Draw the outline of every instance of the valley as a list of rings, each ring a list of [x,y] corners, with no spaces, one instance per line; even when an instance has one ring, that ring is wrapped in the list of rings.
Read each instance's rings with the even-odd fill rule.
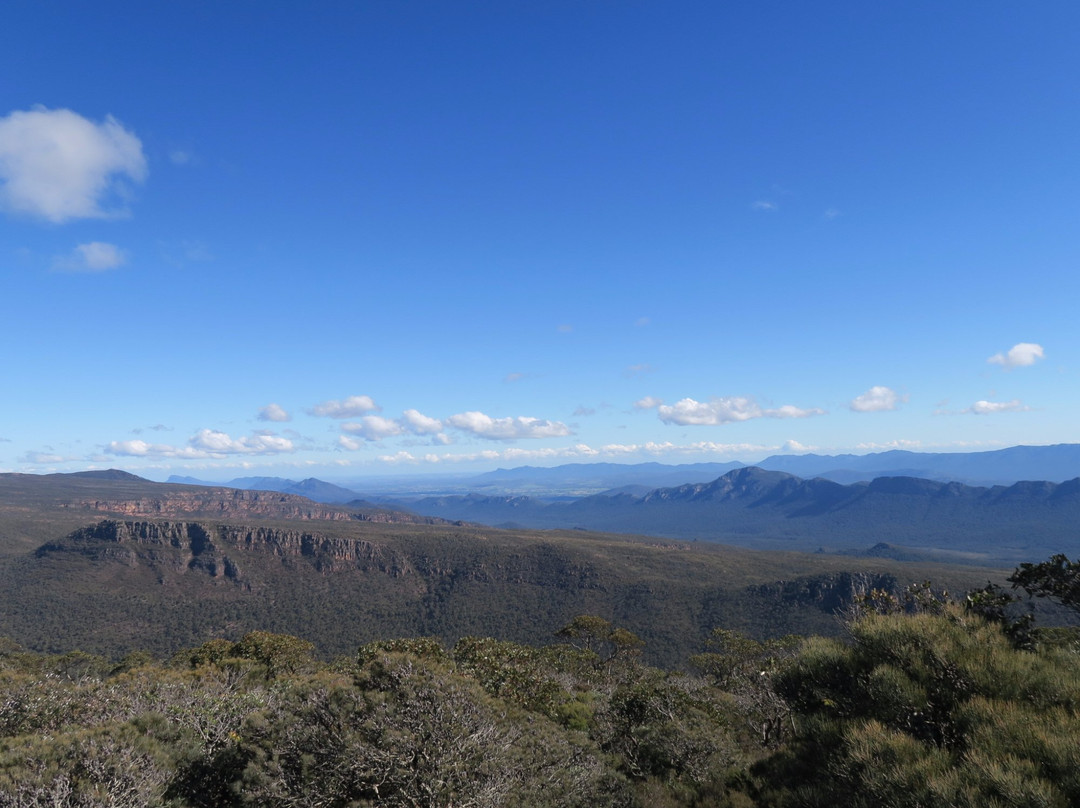
[[[0,631],[28,649],[60,653],[76,648],[115,657],[137,648],[163,656],[217,637],[236,637],[257,629],[304,636],[327,657],[352,653],[363,642],[394,636],[436,636],[449,643],[471,634],[542,646],[576,614],[597,614],[640,635],[647,660],[666,667],[680,667],[715,627],[733,628],[763,639],[788,634],[835,634],[841,629],[835,614],[872,589],[894,590],[925,579],[956,593],[1002,579],[1007,572],[998,566],[748,549],[713,540],[692,542],[580,530],[497,528],[388,509],[328,505],[285,494],[155,483],[117,471],[66,475],[0,475],[0,583],[7,595],[0,607]]]

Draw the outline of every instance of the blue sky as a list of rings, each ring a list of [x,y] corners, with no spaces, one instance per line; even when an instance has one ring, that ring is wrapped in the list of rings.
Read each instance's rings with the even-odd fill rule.
[[[754,460],[777,452],[956,451],[1080,441],[1080,331],[1077,326],[1080,190],[1080,6],[1074,3],[367,2],[87,3],[16,0],[5,7],[0,43],[0,291],[7,346],[0,359],[0,471],[47,472],[119,467],[160,480],[174,472],[218,480],[249,473],[336,478],[595,461]]]

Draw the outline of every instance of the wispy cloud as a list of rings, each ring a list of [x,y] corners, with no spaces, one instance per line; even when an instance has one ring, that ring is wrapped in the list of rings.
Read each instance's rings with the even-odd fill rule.
[[[291,415],[283,408],[275,403],[270,403],[260,409],[257,417],[259,421],[278,422],[287,422],[291,420]]]
[[[124,251],[112,244],[101,242],[90,242],[76,246],[70,254],[56,257],[53,263],[53,270],[63,272],[102,272],[118,268],[126,263],[127,257]]]
[[[1033,343],[1018,343],[1006,352],[996,354],[988,358],[987,363],[1000,365],[1003,369],[1008,370],[1019,367],[1029,366],[1044,358],[1044,350],[1041,345]]]
[[[773,453],[781,450],[782,446],[741,443],[737,444],[724,444],[713,442],[698,442],[680,445],[669,442],[647,442],[639,444],[611,444],[595,447],[582,443],[564,447],[530,449],[515,447],[499,450],[489,450],[467,453],[431,453],[416,455],[406,451],[378,456],[378,462],[393,464],[453,464],[477,462],[499,462],[518,463],[560,460],[578,460],[587,461],[602,458],[623,459],[633,456],[649,457],[713,455],[719,457]]]
[[[147,167],[140,140],[110,115],[101,123],[93,122],[68,109],[49,109],[39,106],[27,111],[14,111],[0,119],[0,206],[9,212],[43,219],[56,223],[85,218],[110,218],[126,214],[125,200],[130,196],[130,185],[145,180]]]
[[[50,465],[81,460],[84,458],[77,457],[65,456],[51,452],[35,451],[29,451],[20,456],[17,462],[35,465]]]
[[[875,386],[852,400],[849,405],[850,409],[857,412],[878,412],[895,410],[898,404],[906,399],[890,388],[885,386]]]
[[[654,370],[653,366],[647,363],[641,363],[628,366],[624,371],[623,376],[630,377],[653,372]]]
[[[633,408],[641,410],[645,410],[657,408],[663,404],[663,400],[652,396],[646,396],[633,403]]]
[[[370,396],[362,395],[348,397],[342,401],[334,400],[329,400],[314,406],[308,411],[311,415],[339,419],[354,418],[372,412],[382,410]]]
[[[778,210],[778,205],[772,201],[764,200],[757,200],[751,204],[751,208],[756,211],[767,212],[774,212]]]
[[[747,397],[715,397],[706,402],[699,402],[690,398],[685,398],[672,405],[661,405],[657,407],[660,420],[666,423],[681,425],[718,425],[735,422],[740,422],[762,417],[775,418],[801,418],[824,414],[824,409],[804,409],[791,405],[768,409],[761,408],[754,399]]]

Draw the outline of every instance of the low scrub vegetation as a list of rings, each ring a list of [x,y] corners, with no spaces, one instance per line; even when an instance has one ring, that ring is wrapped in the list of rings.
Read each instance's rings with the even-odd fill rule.
[[[117,662],[78,652],[49,656],[25,652],[13,643],[0,644],[0,806],[35,806],[646,806],[995,806],[1080,804],[1080,648],[1072,631],[1035,629],[1010,611],[1007,594],[986,590],[957,602],[923,587],[903,599],[872,592],[849,617],[846,638],[756,640],[719,628],[680,671],[645,665],[638,636],[597,616],[579,615],[542,648],[485,637],[464,637],[449,647],[435,638],[388,639],[365,644],[349,657],[320,662],[310,642],[288,635],[254,631],[235,641],[213,640],[161,662],[136,652]],[[1015,581],[1032,590],[1071,571],[1059,561],[1048,568],[1026,566]],[[1071,605],[1069,589],[1048,592]]]

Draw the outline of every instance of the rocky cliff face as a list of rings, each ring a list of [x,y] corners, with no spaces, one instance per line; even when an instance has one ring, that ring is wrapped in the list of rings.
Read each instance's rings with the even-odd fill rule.
[[[365,540],[325,535],[319,532],[259,526],[218,524],[194,521],[166,521],[105,520],[77,530],[62,539],[44,544],[36,551],[39,557],[57,553],[76,553],[98,560],[119,561],[133,567],[142,563],[173,572],[196,571],[245,585],[250,583],[241,571],[253,556],[276,558],[285,563],[304,562],[325,573],[349,569],[380,572],[397,578],[412,571],[406,559],[374,543]]]
[[[781,581],[749,588],[752,593],[785,603],[817,608],[828,613],[834,612],[850,605],[856,600],[876,590],[897,594],[900,588],[897,580],[892,574],[862,572],[856,573],[840,572]]]
[[[446,521],[438,518],[418,516],[398,511],[380,510],[362,511],[314,502],[303,497],[269,491],[213,488],[126,499],[78,499],[68,504],[68,508],[129,517],[158,518],[181,518],[194,515],[216,518],[254,517],[328,521],[359,521],[389,523],[438,524]]]

